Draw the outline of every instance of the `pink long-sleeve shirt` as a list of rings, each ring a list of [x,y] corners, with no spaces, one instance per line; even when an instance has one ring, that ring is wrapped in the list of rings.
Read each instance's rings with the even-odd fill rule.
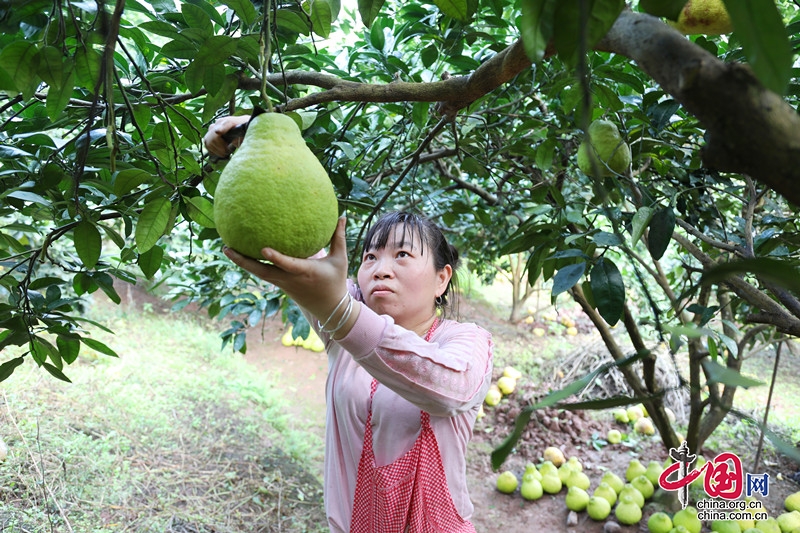
[[[442,458],[448,485],[455,506],[462,518],[469,519],[473,511],[466,483],[466,450],[480,406],[491,383],[492,371],[492,342],[490,333],[474,324],[442,319],[428,343],[412,331],[396,325],[390,316],[377,314],[363,304],[357,320],[346,337],[334,342],[327,335],[320,333],[327,346],[329,370],[326,386],[326,449],[324,467],[325,508],[332,533],[349,533],[358,466],[363,446],[365,424],[369,407],[370,384],[374,376],[380,383],[373,400],[373,446],[377,467],[392,463],[412,447],[420,432],[420,410],[428,411]],[[359,291],[349,281],[350,292],[358,298]]]

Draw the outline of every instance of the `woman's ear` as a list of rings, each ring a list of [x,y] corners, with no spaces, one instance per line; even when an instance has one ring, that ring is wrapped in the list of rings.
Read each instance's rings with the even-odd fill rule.
[[[442,295],[445,291],[452,277],[453,271],[451,265],[447,264],[441,270],[437,271],[437,279],[438,283],[437,288],[437,297]]]

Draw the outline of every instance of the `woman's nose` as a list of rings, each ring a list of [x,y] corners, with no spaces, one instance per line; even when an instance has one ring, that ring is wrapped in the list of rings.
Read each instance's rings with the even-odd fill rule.
[[[392,276],[392,272],[390,266],[386,260],[379,260],[375,266],[374,273],[374,277],[377,279],[384,279]]]

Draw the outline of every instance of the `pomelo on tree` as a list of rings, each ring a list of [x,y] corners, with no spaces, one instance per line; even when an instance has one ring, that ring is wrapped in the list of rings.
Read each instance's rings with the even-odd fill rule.
[[[595,175],[595,162],[601,177],[608,177],[625,173],[630,165],[631,161],[631,154],[629,146],[623,140],[616,125],[611,120],[599,119],[592,122],[588,129],[586,137],[579,146],[577,156],[579,169],[585,174],[589,176]]]
[[[733,28],[730,17],[725,7],[723,0],[688,0],[679,14],[677,21],[668,21],[670,25],[685,35],[695,34],[720,35],[732,32]]]
[[[327,172],[305,142],[298,126],[289,115],[270,112],[254,116],[250,121],[243,141],[221,173],[214,195],[214,220],[217,231],[225,245],[249,257],[261,259],[261,248],[269,247],[289,256],[304,258],[312,256],[329,243],[338,221],[338,200]]]

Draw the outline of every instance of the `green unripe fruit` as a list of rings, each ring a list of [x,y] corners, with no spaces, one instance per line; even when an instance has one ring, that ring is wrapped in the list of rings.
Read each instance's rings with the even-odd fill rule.
[[[756,528],[761,530],[764,533],[782,533],[780,527],[776,518],[772,517],[768,517],[768,518],[764,520],[760,520],[756,521]]]
[[[566,462],[558,467],[558,476],[561,480],[563,484],[566,484],[568,479],[573,471],[572,466]]]
[[[542,497],[544,491],[539,479],[531,478],[524,478],[520,488],[520,493],[524,500],[534,501]]]
[[[561,491],[563,485],[560,479],[557,474],[552,474],[548,473],[548,474],[543,475],[542,479],[540,482],[543,488],[543,490],[549,494],[555,494]]]
[[[616,502],[618,497],[617,493],[608,482],[601,481],[593,492],[593,496],[597,497],[601,497],[607,500],[612,507]]]
[[[626,496],[632,499],[640,508],[644,507],[645,499],[641,492],[637,489],[631,484],[627,483],[620,492],[618,496],[620,500],[621,499]]]
[[[634,478],[630,483],[643,495],[645,499],[649,499],[653,494],[655,489],[653,485],[645,475],[641,475]]]
[[[264,113],[252,118],[242,143],[222,171],[214,196],[214,220],[217,230],[224,244],[244,255],[258,259],[262,259],[261,248],[269,247],[289,256],[305,258],[318,252],[329,243],[337,224],[338,216],[338,202],[331,182],[324,168],[305,142],[295,121],[287,115],[276,113]]]
[[[585,491],[589,489],[590,485],[590,480],[588,476],[581,471],[575,471],[573,470],[570,474],[565,483],[566,487],[579,487]]]
[[[657,487],[659,483],[659,478],[664,469],[661,463],[657,461],[650,461],[648,464],[645,474],[644,474],[654,487]]]
[[[496,488],[501,492],[506,494],[510,494],[514,492],[518,485],[518,480],[514,473],[509,471],[504,471],[497,477],[496,484]]]
[[[617,474],[609,470],[605,472],[601,478],[601,482],[604,482],[611,486],[618,495],[623,488],[625,483]]]
[[[609,177],[618,174],[624,174],[629,168],[631,161],[631,154],[629,146],[624,142],[616,125],[611,121],[599,119],[592,122],[588,129],[588,139],[584,139],[579,146],[577,156],[579,169],[588,176],[594,176],[596,164],[600,177]]]
[[[780,528],[783,533],[790,533],[796,529],[800,528],[800,511],[794,510],[796,511],[786,512],[781,514],[777,516],[777,521]]]
[[[630,482],[637,477],[646,473],[646,467],[642,464],[640,460],[636,459],[632,459],[629,463],[625,473],[625,479]]]
[[[552,461],[546,460],[542,462],[539,468],[540,473],[543,475],[554,474],[558,477],[558,469]]]
[[[687,507],[676,512],[673,517],[673,524],[676,526],[684,526],[689,533],[700,533],[702,528],[702,524],[697,515],[697,509],[692,506],[687,506]]]
[[[578,512],[583,511],[586,507],[590,498],[589,494],[582,488],[575,486],[569,487],[565,498],[565,502],[568,509]]]
[[[626,525],[631,525],[640,521],[642,517],[642,510],[629,496],[622,496],[619,501],[615,509],[615,515],[619,522]]]
[[[652,514],[648,520],[647,524],[648,528],[651,533],[669,533],[673,527],[672,521],[668,514],[660,511]]]
[[[609,515],[611,511],[611,504],[604,498],[594,496],[590,498],[586,508],[587,513],[591,519],[598,521],[605,520]]]
[[[737,522],[732,520],[716,520],[711,522],[711,531],[718,533],[741,533],[741,529]]]
[[[800,491],[794,493],[787,496],[784,502],[785,509],[788,511],[800,511]]]

